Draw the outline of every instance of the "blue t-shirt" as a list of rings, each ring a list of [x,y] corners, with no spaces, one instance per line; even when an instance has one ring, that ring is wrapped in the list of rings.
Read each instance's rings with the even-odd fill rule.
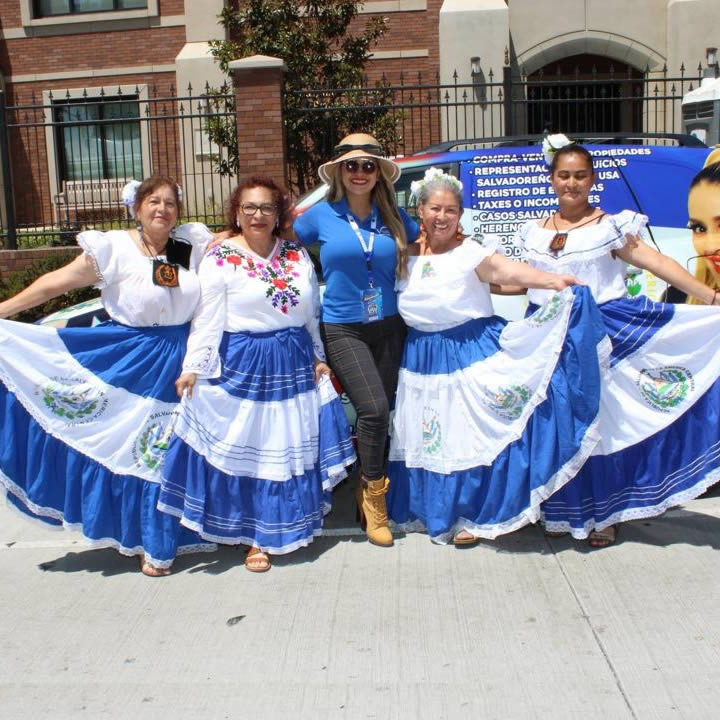
[[[363,292],[369,287],[368,272],[361,243],[347,220],[349,209],[345,198],[336,203],[320,202],[301,215],[294,223],[294,229],[297,236],[304,245],[320,243],[320,259],[326,284],[323,300],[323,321],[330,323],[354,323],[363,321],[362,302]],[[398,313],[395,289],[396,245],[389,229],[384,225],[377,209],[373,207],[371,214],[363,220],[354,216],[366,245],[369,241],[373,214],[378,219],[372,258],[372,269],[375,288],[382,288],[384,318]],[[414,242],[419,232],[417,224],[404,210],[400,209],[400,216],[403,222],[408,242]]]

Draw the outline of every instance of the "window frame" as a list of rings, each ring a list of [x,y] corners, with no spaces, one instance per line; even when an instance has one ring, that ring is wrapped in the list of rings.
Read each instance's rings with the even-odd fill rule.
[[[34,10],[35,5],[34,0],[20,0],[21,18],[24,27],[41,29],[45,28],[49,31],[56,27],[58,33],[65,33],[67,26],[77,25],[84,26],[100,23],[121,24],[129,20],[159,18],[159,5],[158,0],[147,0],[147,7],[138,9],[117,10],[59,15],[40,18],[35,17]],[[91,28],[83,28],[83,32],[87,32]],[[95,30],[101,31],[99,27]]]
[[[140,140],[143,174],[149,177],[152,173],[152,154],[150,148],[150,134],[149,123],[144,120],[143,112],[149,99],[148,85],[116,85],[82,88],[43,90],[43,101],[46,131],[45,136],[48,165],[48,178],[52,205],[57,206],[57,198],[63,189],[60,167],[61,163],[60,159],[59,130],[62,126],[55,122],[55,107],[52,100],[68,98],[101,103],[103,99],[111,100],[120,96],[136,96],[139,107]],[[140,180],[144,178],[134,178]]]

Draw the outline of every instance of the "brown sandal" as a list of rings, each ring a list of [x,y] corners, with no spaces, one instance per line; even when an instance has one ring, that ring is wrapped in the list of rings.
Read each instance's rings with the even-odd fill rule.
[[[138,558],[140,571],[146,576],[151,577],[164,577],[171,574],[171,568],[162,568],[155,566],[147,560],[144,554],[138,555]]]
[[[619,529],[618,525],[611,525],[601,530],[592,531],[588,537],[588,544],[594,548],[605,548],[615,543]]]
[[[260,550],[258,547],[253,546],[248,551],[245,560],[245,566],[248,571],[258,573],[267,572],[271,567],[271,563],[268,555]]]
[[[473,545],[479,542],[480,538],[473,535],[465,529],[461,529],[455,534],[453,538],[453,544],[457,546],[466,546]]]

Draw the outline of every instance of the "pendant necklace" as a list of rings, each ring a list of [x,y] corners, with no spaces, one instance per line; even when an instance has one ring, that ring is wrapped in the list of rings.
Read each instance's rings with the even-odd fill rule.
[[[556,232],[551,241],[549,248],[553,255],[556,256],[565,247],[569,232],[573,230],[577,229],[594,221],[598,221],[604,217],[605,213],[598,216],[594,216],[587,220],[564,231],[560,231],[556,223],[556,214],[553,214],[552,219],[553,226]]]
[[[145,239],[142,227],[138,226],[137,230],[140,239],[147,252],[153,260],[152,269],[152,283],[158,286],[171,288],[179,286],[179,265],[160,260],[158,256],[154,254]]]

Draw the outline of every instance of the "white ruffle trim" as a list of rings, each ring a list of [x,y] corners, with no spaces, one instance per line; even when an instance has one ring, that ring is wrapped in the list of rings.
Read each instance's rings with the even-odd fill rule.
[[[92,264],[96,274],[97,280],[94,287],[101,290],[108,286],[99,265],[95,250],[90,243],[87,242],[87,238],[82,236],[86,233],[79,233],[76,238],[76,242],[81,248],[86,256],[90,258]]]
[[[100,549],[111,548],[126,556],[139,556],[144,555],[147,561],[155,567],[165,569],[171,567],[173,560],[160,560],[147,553],[142,546],[126,547],[116,540],[112,538],[92,539],[83,534],[82,523],[67,523],[60,512],[52,508],[47,508],[37,505],[29,500],[25,492],[0,471],[0,483],[8,493],[14,494],[29,510],[38,515],[62,522],[62,527],[44,523],[40,517],[34,518],[22,512],[15,506],[6,500],[7,507],[25,520],[42,527],[47,530],[56,531],[68,530],[72,532],[78,532],[82,537],[84,544],[91,549]],[[217,550],[217,544],[210,542],[177,547],[176,556],[199,552],[213,552]]]
[[[624,210],[617,214],[609,216],[609,220],[623,237],[630,235],[634,236],[639,235],[642,231],[646,229],[649,223],[649,218],[645,215],[628,210]]]
[[[584,540],[594,531],[600,531],[612,525],[625,521],[645,519],[658,516],[675,506],[681,505],[696,498],[713,485],[720,481],[720,468],[709,472],[692,487],[670,496],[656,505],[627,509],[615,512],[600,523],[596,523],[593,519],[587,521],[582,528],[571,527],[569,522],[560,522],[556,521],[546,522],[543,516],[541,521],[547,532],[567,532],[575,539]]]
[[[183,526],[197,533],[204,539],[214,543],[233,546],[240,545],[254,546],[255,539],[247,536],[239,536],[235,538],[229,538],[217,536],[203,532],[201,524],[192,522],[185,517],[182,512],[173,507],[158,503],[158,509],[178,518]],[[315,529],[311,536],[306,537],[289,544],[280,547],[258,546],[259,550],[268,554],[277,555],[288,554],[303,547],[310,545],[314,539],[322,534],[322,529]],[[327,514],[325,502],[323,504],[323,514]]]
[[[333,465],[327,469],[327,480],[323,481],[322,487],[324,491],[329,492],[331,491],[348,476],[348,469],[357,461],[354,453],[352,459],[348,459],[344,464]]]

